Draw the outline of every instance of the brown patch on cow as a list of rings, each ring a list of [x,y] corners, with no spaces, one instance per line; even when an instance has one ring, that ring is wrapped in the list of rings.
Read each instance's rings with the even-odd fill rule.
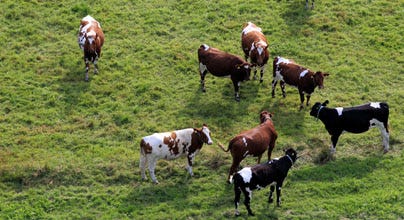
[[[145,142],[142,138],[140,146],[143,154],[151,154],[152,152],[152,147],[149,143]]]
[[[163,142],[163,143],[167,145],[171,153],[175,155],[179,154],[179,151],[178,144],[180,140],[178,139],[177,141],[177,136],[175,132],[172,132],[170,136],[166,137],[164,137]]]

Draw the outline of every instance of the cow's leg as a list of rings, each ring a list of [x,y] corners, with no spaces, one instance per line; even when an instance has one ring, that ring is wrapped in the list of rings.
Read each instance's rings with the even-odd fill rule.
[[[254,216],[254,214],[251,209],[250,207],[250,203],[252,195],[252,191],[247,187],[243,187],[242,191],[243,191],[245,197],[244,204],[246,206],[248,213],[250,216]]]
[[[256,80],[257,78],[257,66],[256,65],[253,67],[254,75],[253,79]]]
[[[311,9],[314,9],[314,0],[312,0],[312,5]]]
[[[311,94],[307,94],[309,95],[306,95],[306,106],[309,106],[309,102],[311,97]]]
[[[285,83],[282,79],[280,82],[280,86],[282,91],[282,94],[285,99],[286,96],[285,87]]]
[[[86,72],[85,73],[85,81],[88,81],[89,76],[88,75],[89,68],[90,62],[88,59],[85,59]]]
[[[336,145],[338,141],[339,137],[341,134],[341,132],[338,132],[338,133],[331,136],[332,145],[331,147],[331,151],[330,149],[331,154],[334,154],[336,150]]]
[[[280,206],[281,204],[281,192],[282,182],[278,183],[280,184],[277,183],[276,186],[277,202],[277,206]]]
[[[258,154],[257,160],[257,164],[261,164],[260,163],[262,156],[262,154],[260,154],[259,156]]]
[[[272,203],[273,201],[273,193],[275,189],[275,185],[271,185],[270,187],[270,191],[268,199],[268,203]]]
[[[232,183],[233,175],[237,170],[237,168],[239,165],[241,161],[241,160],[237,158],[233,158],[233,161],[229,171],[228,182],[228,183]]]
[[[202,64],[203,63],[199,63],[199,68],[201,80],[200,79],[201,87],[203,92],[206,92],[205,83],[205,77],[207,73],[207,69],[206,65]]]
[[[155,172],[155,168],[157,163],[157,159],[155,158],[148,158],[149,170],[150,175],[153,182],[153,183],[158,184],[158,180],[156,179]]]
[[[260,83],[264,82],[263,81],[263,76],[265,68],[265,66],[262,66],[260,69]]]
[[[194,157],[191,156],[193,155],[188,155],[187,158],[187,169],[190,175],[193,176],[192,165],[193,165],[193,161]]]
[[[235,99],[236,101],[240,101],[239,90],[239,89],[241,82],[234,80],[232,80],[233,82],[235,93]]]
[[[310,0],[306,0],[306,3],[305,8],[308,9],[308,6],[309,2],[308,1]]]
[[[389,150],[389,133],[387,128],[386,125],[382,125],[378,126],[378,127],[381,133],[383,140],[384,149],[384,153],[387,153]]]
[[[301,101],[299,110],[302,110],[304,106],[303,102],[304,104],[304,93],[303,92],[299,90],[300,100]]]
[[[278,81],[274,79],[272,81],[272,98],[276,97],[275,96],[275,89]]]
[[[240,215],[240,213],[238,209],[240,199],[241,191],[240,187],[235,185],[234,186],[235,196],[234,200],[235,208],[235,215],[238,216]]]
[[[141,153],[140,160],[139,168],[140,166],[142,180],[147,180],[147,178],[145,172],[147,160],[147,156],[146,155],[142,155]]]
[[[98,57],[96,57],[93,63],[94,65],[94,74],[98,74]]]
[[[277,137],[275,136],[276,137],[271,137],[271,138],[267,151],[268,161],[272,160],[271,159],[271,155],[273,150],[275,146],[275,144]]]

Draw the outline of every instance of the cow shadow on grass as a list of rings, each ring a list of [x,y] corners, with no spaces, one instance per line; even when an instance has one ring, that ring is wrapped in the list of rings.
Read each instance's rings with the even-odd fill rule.
[[[64,74],[64,76],[57,81],[58,85],[57,91],[61,96],[60,101],[64,102],[63,107],[65,108],[60,110],[66,115],[68,115],[78,107],[76,106],[81,104],[80,103],[84,101],[85,97],[82,95],[89,91],[91,80],[93,74],[90,73],[89,82],[85,82],[85,70],[83,61],[81,59],[76,61],[76,64],[68,68],[71,70]]]
[[[330,182],[338,180],[341,178],[357,178],[359,179],[365,177],[379,167],[381,167],[378,165],[384,161],[379,157],[370,157],[363,159],[359,159],[355,157],[349,157],[345,158],[342,158],[325,164],[320,166],[315,166],[309,169],[304,169],[294,170],[289,179],[292,181],[330,181]]]

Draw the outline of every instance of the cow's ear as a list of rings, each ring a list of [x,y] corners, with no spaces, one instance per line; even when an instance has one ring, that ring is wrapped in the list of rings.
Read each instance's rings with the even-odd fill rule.
[[[325,76],[329,76],[331,74],[327,73],[322,74]]]
[[[329,100],[327,100],[321,105],[323,106],[327,106],[325,105],[329,104]]]

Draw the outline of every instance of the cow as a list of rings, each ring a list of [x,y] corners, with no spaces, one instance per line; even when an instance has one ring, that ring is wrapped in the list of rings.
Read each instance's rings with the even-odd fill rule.
[[[223,77],[230,77],[233,83],[235,92],[235,100],[238,101],[240,100],[239,91],[240,83],[250,79],[251,64],[243,60],[241,57],[227,53],[215,48],[209,46],[204,44],[199,47],[198,52],[199,68],[201,80],[200,80],[203,92],[206,92],[205,83],[205,77],[208,71],[214,76]]]
[[[303,109],[304,97],[305,93],[307,97],[306,106],[308,106],[311,95],[314,91],[317,86],[321,89],[324,87],[323,82],[324,78],[330,74],[317,71],[319,72],[314,72],[308,69],[297,64],[292,60],[284,58],[278,56],[274,58],[273,65],[272,97],[275,98],[275,88],[278,81],[280,81],[280,85],[282,90],[283,97],[286,97],[285,88],[285,83],[292,86],[296,86],[299,92],[301,104],[300,105],[300,110]]]
[[[267,111],[262,111],[260,114],[260,124],[254,128],[242,132],[230,140],[227,151],[219,142],[219,147],[226,152],[230,151],[233,159],[229,172],[227,183],[231,183],[231,179],[233,175],[237,170],[242,160],[248,156],[257,157],[257,164],[259,164],[263,154],[267,149],[268,160],[270,160],[272,151],[274,149],[276,140],[278,135],[275,129],[273,122],[271,118],[272,114]]]
[[[338,140],[340,136],[343,132],[358,133],[363,133],[373,127],[378,127],[382,135],[384,148],[384,153],[387,153],[389,149],[389,132],[388,127],[389,107],[387,103],[381,102],[374,102],[352,107],[344,107],[330,108],[326,107],[329,102],[327,99],[324,103],[316,102],[311,108],[310,115],[322,121],[326,129],[331,136],[332,145],[331,148],[331,154],[335,153]]]
[[[145,168],[147,162],[148,164],[149,173],[153,182],[154,183],[159,184],[154,171],[158,160],[161,159],[172,160],[182,156],[187,156],[187,164],[186,168],[191,176],[193,176],[192,166],[195,156],[201,149],[204,143],[211,145],[213,143],[210,135],[210,131],[207,125],[204,123],[201,129],[195,128],[187,128],[170,132],[156,133],[142,138],[140,142],[140,167],[142,180],[146,180]]]
[[[306,4],[305,8],[308,9],[309,7],[309,0],[306,0]],[[311,10],[312,9],[314,9],[314,0],[312,0]]]
[[[251,22],[248,22],[243,25],[241,36],[241,40],[242,48],[244,52],[246,62],[250,56],[250,62],[253,66],[254,72],[254,79],[258,78],[256,75],[257,71],[257,65],[260,69],[260,83],[264,82],[263,81],[263,76],[265,68],[269,58],[268,43],[266,38],[264,34],[262,33],[262,29]]]
[[[240,198],[241,192],[243,192],[245,198],[244,203],[247,209],[249,215],[255,216],[250,207],[250,202],[252,195],[252,191],[257,189],[259,190],[269,185],[270,185],[270,193],[268,199],[268,203],[273,203],[272,195],[276,186],[276,192],[277,198],[276,203],[279,207],[281,203],[280,196],[281,198],[281,189],[284,181],[287,175],[289,170],[297,159],[297,152],[292,148],[290,148],[285,151],[285,155],[279,159],[274,159],[265,163],[256,165],[252,167],[246,167],[236,173],[233,178],[234,180],[234,187],[235,197],[234,201],[235,209],[235,215],[237,216],[241,215],[238,209]]]
[[[101,49],[103,45],[104,41],[104,34],[102,30],[99,22],[89,15],[88,15],[82,19],[79,29],[78,38],[78,42],[79,46],[84,52],[84,59],[86,70],[85,81],[88,81],[88,73],[90,62],[92,62],[94,66],[94,74],[98,74],[98,69],[97,64],[98,60],[101,55]]]

